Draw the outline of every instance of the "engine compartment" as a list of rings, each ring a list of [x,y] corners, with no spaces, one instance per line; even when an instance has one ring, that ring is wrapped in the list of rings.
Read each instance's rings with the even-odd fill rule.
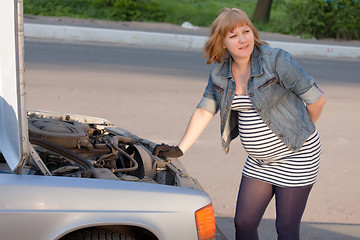
[[[183,186],[202,189],[196,180],[188,176],[180,162],[176,159],[161,159],[151,154],[157,143],[141,138],[119,127],[114,127],[112,123],[103,119],[77,115],[28,111],[28,118],[29,140],[38,157],[30,157],[23,166],[23,173],[35,175],[47,175],[67,177],[93,178],[119,180],[126,181],[135,181],[178,186]]]

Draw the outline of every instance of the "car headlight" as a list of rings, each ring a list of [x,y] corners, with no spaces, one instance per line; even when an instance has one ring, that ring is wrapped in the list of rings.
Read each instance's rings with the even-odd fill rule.
[[[216,233],[215,216],[212,203],[200,209],[195,212],[195,217],[197,229],[198,237],[199,240],[208,240],[215,239]]]

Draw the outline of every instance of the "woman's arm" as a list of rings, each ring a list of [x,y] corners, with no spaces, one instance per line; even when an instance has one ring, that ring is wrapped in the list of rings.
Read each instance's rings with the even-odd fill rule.
[[[323,107],[325,103],[325,97],[323,96],[321,96],[316,102],[312,104],[308,104],[306,107],[311,119],[315,125],[316,120],[317,121],[321,114]]]
[[[183,137],[178,145],[184,154],[191,146],[200,135],[206,127],[212,118],[213,114],[204,109],[200,108],[197,108],[193,113],[187,128]]]

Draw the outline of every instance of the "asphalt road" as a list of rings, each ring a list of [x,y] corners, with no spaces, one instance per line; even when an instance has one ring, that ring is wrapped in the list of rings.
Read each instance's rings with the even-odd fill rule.
[[[25,76],[28,108],[91,115],[105,118],[122,127],[142,137],[161,143],[177,144],[186,128],[188,121],[207,84],[208,70],[201,52],[177,51],[110,45],[88,44],[79,44],[26,40],[25,45]],[[326,94],[327,103],[323,113],[317,124],[322,141],[323,154],[318,182],[314,186],[303,218],[302,239],[351,240],[360,238],[360,192],[358,192],[360,163],[356,149],[360,146],[360,131],[358,125],[360,121],[360,80],[358,76],[359,61],[327,59],[296,58],[305,71],[314,77]],[[233,239],[233,228],[232,219],[234,212],[237,191],[246,154],[242,149],[240,141],[233,141],[229,155],[224,155],[220,147],[219,120],[216,116],[193,146],[181,159],[189,174],[197,178],[213,200],[218,224],[222,224],[222,229],[228,239]],[[261,240],[276,239],[274,226],[275,210],[272,202],[266,211],[259,229]]]
[[[203,77],[207,77],[208,71],[208,67],[204,58],[202,58],[202,53],[197,51],[176,51],[135,47],[95,44],[80,44],[56,42],[27,40],[25,44],[25,54],[26,62],[32,63],[47,64],[65,66],[69,65],[74,66],[87,66],[92,68],[108,70],[129,71],[139,72],[146,71],[150,74],[171,75],[181,75],[185,77],[195,77],[204,80]],[[305,70],[319,82],[350,83],[360,83],[357,71],[360,65],[359,61],[352,60],[309,58],[297,57],[296,60],[303,66]]]

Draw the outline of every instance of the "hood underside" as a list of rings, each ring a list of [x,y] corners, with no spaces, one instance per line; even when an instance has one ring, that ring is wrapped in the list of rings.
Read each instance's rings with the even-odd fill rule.
[[[22,153],[20,144],[21,126],[21,114],[19,109],[21,108],[18,82],[19,76],[19,59],[18,50],[17,27],[17,21],[16,6],[14,5],[14,1],[3,1],[0,11],[1,22],[5,22],[8,24],[2,24],[1,27],[0,50],[0,116],[0,150],[13,171],[22,159]]]

